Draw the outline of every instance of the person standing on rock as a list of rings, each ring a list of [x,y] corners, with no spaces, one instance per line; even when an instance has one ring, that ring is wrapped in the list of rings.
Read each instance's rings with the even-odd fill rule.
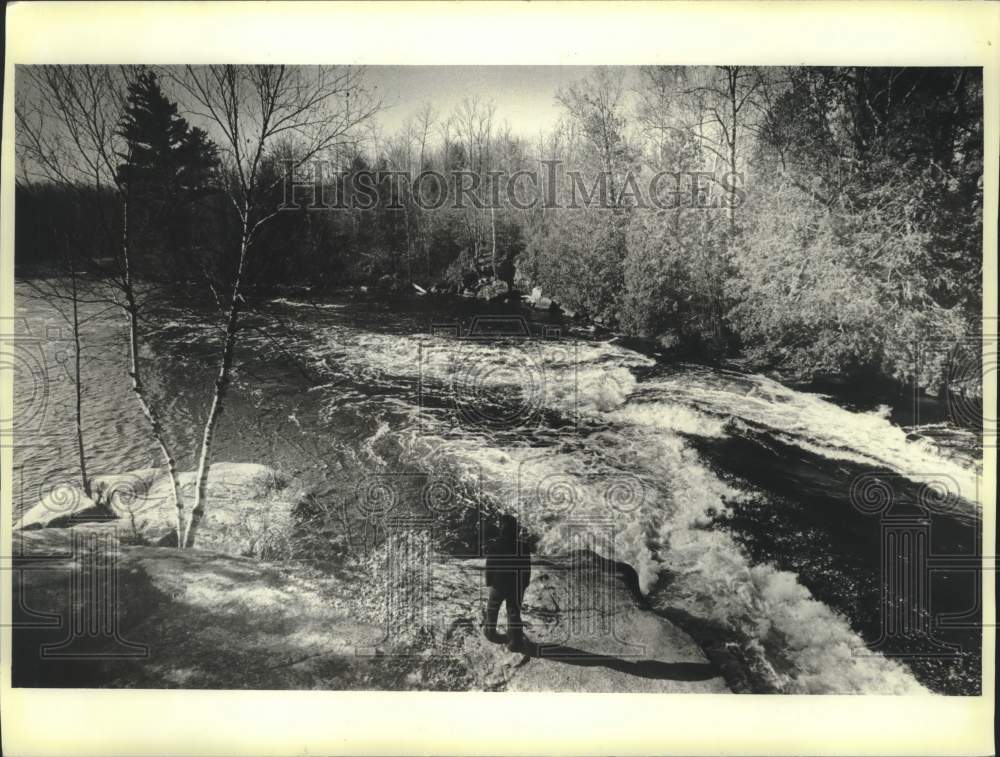
[[[521,608],[524,594],[530,581],[531,571],[530,545],[523,536],[517,518],[505,513],[500,518],[499,526],[486,542],[486,584],[490,591],[484,615],[484,636],[493,643],[502,641],[496,631],[500,606],[505,602],[507,615],[507,644],[510,651],[525,652],[528,646],[524,635]]]

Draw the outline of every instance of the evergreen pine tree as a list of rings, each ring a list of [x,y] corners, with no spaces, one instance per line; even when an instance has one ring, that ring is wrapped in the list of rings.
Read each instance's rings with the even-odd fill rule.
[[[162,264],[176,269],[191,252],[192,231],[199,211],[198,200],[213,192],[217,184],[219,161],[217,148],[204,130],[191,126],[178,112],[177,105],[165,95],[155,72],[146,69],[129,86],[125,110],[119,125],[119,132],[125,140],[126,149],[119,154],[118,179],[126,189],[129,204],[131,235],[142,238],[146,252],[159,251]]]
[[[120,156],[124,161],[119,167],[119,178],[127,184],[133,197],[156,198],[161,200],[178,199],[180,195],[194,196],[210,190],[215,179],[215,172],[219,162],[216,147],[203,130],[191,127],[178,113],[177,105],[169,100],[163,92],[155,72],[145,70],[130,86],[124,115],[119,126],[119,133],[126,139],[127,151]]]

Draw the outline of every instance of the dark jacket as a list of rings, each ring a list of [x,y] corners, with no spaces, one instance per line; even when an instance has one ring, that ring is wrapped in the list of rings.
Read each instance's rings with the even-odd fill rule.
[[[504,516],[498,528],[494,527],[487,535],[486,544],[486,585],[492,587],[518,587],[523,591],[530,581],[531,570],[530,545],[521,532],[517,522],[512,516]]]

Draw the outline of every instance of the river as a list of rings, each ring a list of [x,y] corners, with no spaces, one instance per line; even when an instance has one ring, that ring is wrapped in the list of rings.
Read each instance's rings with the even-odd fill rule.
[[[896,407],[797,390],[761,375],[664,360],[547,315],[471,301],[383,297],[352,290],[315,301],[293,297],[263,298],[243,320],[232,394],[219,425],[214,460],[263,462],[298,478],[323,502],[346,513],[340,549],[361,549],[367,513],[410,504],[412,476],[433,477],[431,513],[440,513],[444,533],[482,503],[517,509],[544,551],[558,552],[582,535],[634,568],[654,610],[696,618],[727,633],[768,690],[792,693],[980,693],[980,658],[976,574],[951,565],[979,553],[981,444],[978,434],[948,422],[946,408],[914,428],[902,402]],[[72,344],[66,320],[18,283],[15,361],[15,509],[31,506],[50,487],[79,477],[73,430]],[[183,469],[192,469],[222,333],[215,313],[171,300],[150,310],[143,339],[146,371]],[[84,425],[92,473],[117,472],[161,463],[125,377],[124,327],[119,312],[100,304],[86,304],[83,332]],[[883,546],[895,526],[927,533],[929,595],[912,607],[898,608],[892,548]],[[931,633],[900,633],[892,618],[913,611],[903,628],[930,628]]]

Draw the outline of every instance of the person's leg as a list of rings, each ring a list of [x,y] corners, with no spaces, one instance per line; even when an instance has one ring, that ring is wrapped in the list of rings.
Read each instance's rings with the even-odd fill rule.
[[[486,607],[484,612],[483,627],[484,636],[489,640],[495,642],[499,640],[496,629],[500,605],[504,599],[504,594],[498,586],[491,587]]]
[[[515,585],[510,587],[506,597],[508,641],[508,646],[513,650],[520,650],[524,644],[523,622],[521,616],[521,601],[523,593],[519,586]]]

